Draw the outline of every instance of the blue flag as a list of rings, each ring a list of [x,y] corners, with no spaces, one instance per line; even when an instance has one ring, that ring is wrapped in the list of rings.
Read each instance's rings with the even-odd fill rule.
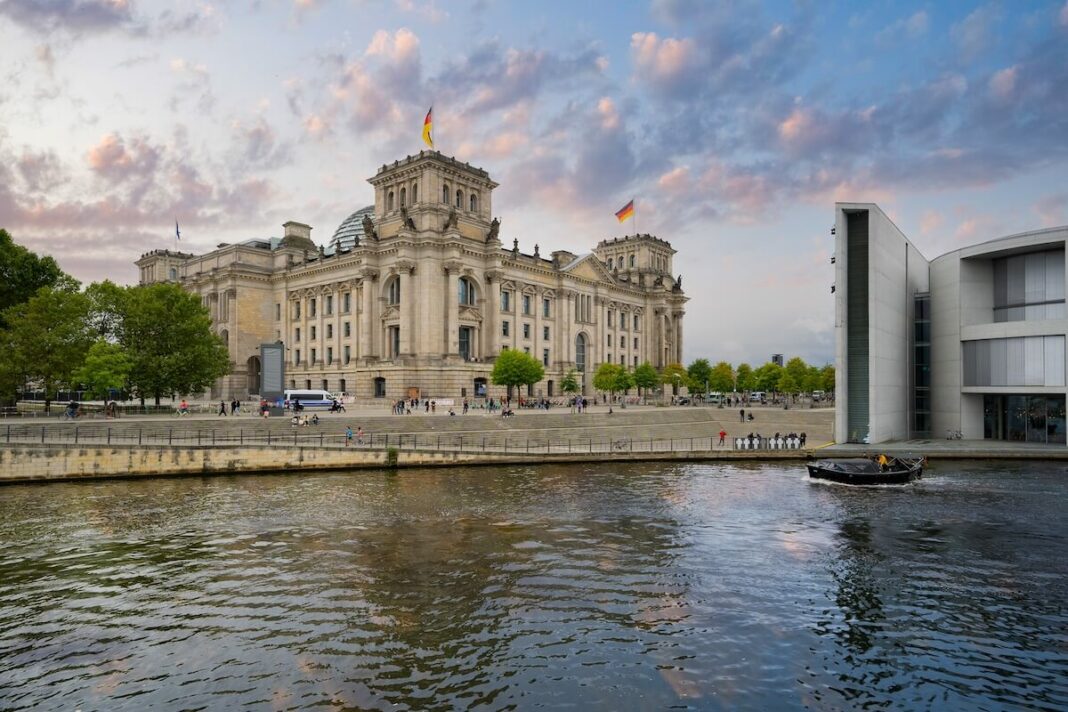
[[[180,233],[177,219],[176,221],[176,240],[180,240]]]

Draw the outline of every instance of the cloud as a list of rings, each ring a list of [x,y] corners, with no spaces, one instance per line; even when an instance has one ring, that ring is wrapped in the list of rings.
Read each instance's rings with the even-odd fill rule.
[[[87,164],[94,173],[113,183],[118,183],[138,178],[143,178],[154,173],[160,161],[161,149],[151,143],[143,136],[134,137],[128,145],[122,137],[115,133],[110,133],[103,136],[98,143],[91,147],[86,155]]]
[[[655,89],[669,91],[683,83],[690,81],[700,62],[696,43],[691,39],[661,38],[655,33],[638,32],[631,36],[631,54],[637,77]]]
[[[1000,70],[993,74],[989,82],[989,86],[992,94],[997,98],[1003,100],[1007,100],[1012,97],[1016,85],[1018,66],[1014,65]]]
[[[252,170],[264,168],[278,169],[292,161],[292,151],[289,143],[280,141],[274,129],[263,116],[259,116],[248,124],[237,119],[231,122],[233,151],[231,165],[236,172],[242,173]]]
[[[926,11],[920,10],[911,15],[897,20],[876,34],[876,42],[884,46],[895,46],[903,42],[915,40],[926,35],[929,28],[929,17]]]
[[[1000,20],[1001,14],[998,8],[992,4],[987,4],[976,9],[959,22],[953,25],[950,30],[950,36],[957,46],[961,59],[965,62],[970,62],[983,53],[991,49],[992,44],[993,29]]]
[[[75,33],[100,32],[132,27],[133,19],[129,0],[5,0],[0,6],[0,16],[6,17],[13,22],[33,31],[44,33],[63,30]]]
[[[933,210],[926,210],[920,217],[920,227],[921,233],[925,236],[929,236],[939,230],[944,223],[944,217],[940,212]]]
[[[415,2],[415,0],[394,0],[395,6],[401,11],[415,14],[427,21],[436,24],[444,23],[449,17],[449,13],[437,6],[437,3],[432,0],[428,2]]]
[[[62,166],[58,155],[52,150],[48,150],[36,152],[25,148],[23,152],[18,158],[15,164],[19,174],[28,193],[40,193],[50,191],[64,181]]]
[[[195,101],[197,109],[202,113],[210,113],[214,110],[216,103],[216,98],[213,91],[211,74],[205,64],[192,62],[180,57],[171,59],[169,66],[172,72],[179,80],[175,94],[170,101],[170,107],[172,111],[177,111],[186,107],[189,99]]]
[[[1034,204],[1033,208],[1040,218],[1042,227],[1062,226],[1068,224],[1068,192],[1060,192],[1043,196]]]

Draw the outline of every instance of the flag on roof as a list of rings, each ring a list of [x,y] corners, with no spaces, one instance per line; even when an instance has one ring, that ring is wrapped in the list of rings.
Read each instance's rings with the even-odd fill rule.
[[[432,114],[433,108],[431,106],[426,115],[424,122],[422,135],[425,142],[430,148],[433,148],[432,127]]]
[[[632,199],[622,208],[615,213],[618,220],[621,223],[632,217],[634,214],[634,200]]]
[[[180,234],[178,222],[176,219],[176,240],[180,240]]]

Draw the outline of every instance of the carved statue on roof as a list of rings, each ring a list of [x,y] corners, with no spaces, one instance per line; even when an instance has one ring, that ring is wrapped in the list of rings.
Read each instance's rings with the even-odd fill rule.
[[[519,254],[518,238],[513,239],[513,249],[512,247],[513,258],[517,258]]]
[[[675,291],[681,291],[682,287],[682,275],[680,274],[675,282],[674,287]]]
[[[404,227],[413,230],[417,229],[416,228],[414,221],[409,215],[406,206],[401,206],[400,210]]]
[[[372,239],[377,240],[378,236],[376,232],[374,224],[370,216],[365,214],[362,221],[362,224],[364,235]]]
[[[489,230],[487,234],[487,242],[495,240],[499,240],[498,239],[500,224],[500,220],[497,218],[495,218],[491,221]]]
[[[458,214],[455,209],[450,209],[445,225],[445,229],[452,228],[458,228]]]

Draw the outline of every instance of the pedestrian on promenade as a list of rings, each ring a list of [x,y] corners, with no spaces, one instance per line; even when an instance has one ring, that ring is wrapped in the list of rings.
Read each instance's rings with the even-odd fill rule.
[[[468,413],[469,409],[469,404],[468,399],[465,398],[463,401],[462,413],[465,415]]]
[[[361,426],[358,426],[356,435],[357,439],[357,444],[363,445],[364,432]]]
[[[346,426],[345,437],[345,443],[346,447],[350,447],[353,437],[353,432],[350,425]]]
[[[740,420],[741,422],[745,422],[745,411],[743,407],[739,412],[740,414]]]
[[[424,406],[426,415],[427,414],[429,414],[430,410],[430,401],[428,400],[424,402]]]
[[[436,400],[432,400],[434,401],[431,401],[431,411],[432,413],[436,413]]]
[[[718,445],[725,445],[725,439],[728,433],[722,428],[719,432],[719,440]]]
[[[186,416],[190,415],[189,408],[187,401],[183,398],[179,405],[178,410],[178,416]]]
[[[218,414],[220,416],[227,416],[227,412],[226,405],[225,401],[220,401],[220,410]]]
[[[799,436],[800,445],[802,448],[805,447],[807,436],[805,432],[801,432]]]

